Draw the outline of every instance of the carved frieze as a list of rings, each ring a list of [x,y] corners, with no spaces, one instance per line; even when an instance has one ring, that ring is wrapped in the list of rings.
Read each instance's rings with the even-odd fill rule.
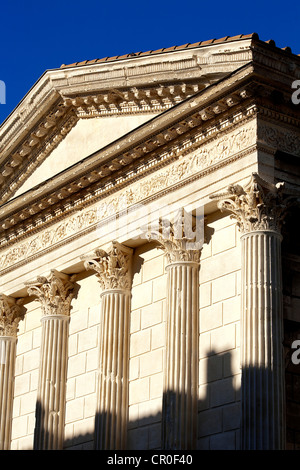
[[[53,269],[48,277],[40,276],[34,281],[26,283],[28,294],[35,297],[40,301],[43,313],[44,316],[53,315],[61,315],[68,316],[70,312],[70,307],[74,292],[75,285],[73,281],[74,278],[54,270]]]
[[[95,227],[106,219],[119,212],[145,200],[150,197],[158,196],[161,192],[184,182],[188,183],[190,179],[199,178],[202,174],[213,171],[233,158],[238,158],[239,154],[252,148],[256,141],[256,129],[254,121],[249,121],[242,127],[238,127],[233,131],[209,142],[205,145],[201,145],[195,150],[188,153],[189,145],[183,146],[181,150],[173,151],[174,158],[173,163],[138,181],[126,186],[121,190],[102,199],[95,205],[84,209],[59,223],[41,231],[27,240],[4,251],[0,257],[0,271],[4,269],[43,251],[69,239],[89,227]],[[119,190],[120,184],[112,182],[108,192],[112,192],[114,183]],[[129,182],[136,179],[136,174],[132,174]]]
[[[99,280],[99,282],[103,291],[113,289],[130,290],[132,278],[131,267],[131,262],[133,250],[115,241],[114,241],[109,249],[106,251],[102,249],[97,249],[93,254],[82,257],[86,269],[95,271]]]
[[[300,132],[296,132],[291,130],[283,129],[273,126],[261,124],[258,127],[258,141],[262,143],[272,147],[273,149],[278,150],[298,156],[300,156]]]

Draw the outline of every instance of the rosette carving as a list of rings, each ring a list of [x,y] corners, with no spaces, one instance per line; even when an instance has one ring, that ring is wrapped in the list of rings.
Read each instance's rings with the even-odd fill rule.
[[[102,290],[117,289],[124,289],[126,290],[131,288],[132,277],[131,268],[131,262],[133,250],[115,241],[113,241],[110,248],[106,251],[102,249],[97,249],[90,255],[83,256],[82,259],[87,270],[92,270],[96,271]]]
[[[16,299],[7,296],[3,294],[0,294],[0,336],[12,336],[16,337],[17,335],[19,322],[24,318],[24,313],[22,307],[22,299]]]
[[[28,294],[38,298],[41,304],[44,316],[53,315],[64,315],[68,316],[70,312],[70,306],[72,298],[73,298],[75,285],[73,281],[75,276],[69,276],[52,269],[50,274],[48,277],[40,276],[34,281],[26,283],[28,287]]]
[[[299,201],[300,193],[286,188],[283,182],[272,184],[262,179],[257,173],[253,173],[249,182],[244,188],[239,185],[230,185],[226,192],[211,196],[211,199],[218,199],[218,208],[222,211],[227,211],[231,212],[231,217],[236,219],[239,230],[244,233],[261,230],[268,230],[275,231],[280,233],[285,217],[287,213],[287,209]]]
[[[166,256],[168,263],[181,262],[200,262],[200,256],[204,240],[204,226],[197,227],[196,218],[185,212],[182,208],[176,215],[173,222],[168,221],[170,220],[160,218],[157,226],[149,230],[143,230],[143,236],[150,241],[156,242],[159,248],[163,250]]]

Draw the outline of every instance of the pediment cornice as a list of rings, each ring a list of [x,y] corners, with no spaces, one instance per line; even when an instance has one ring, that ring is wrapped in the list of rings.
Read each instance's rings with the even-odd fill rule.
[[[95,117],[130,114],[148,113],[160,113],[197,92],[204,87],[196,83],[178,83],[174,85],[160,85],[155,87],[139,89],[137,87],[121,90],[113,89],[96,94],[92,93],[79,95],[72,97],[70,92],[64,95],[59,95],[50,109],[36,122],[32,126],[28,133],[30,114],[27,108],[26,116],[20,111],[19,117],[22,117],[23,133],[18,136],[18,132],[12,127],[2,141],[1,147],[0,180],[1,187],[0,196],[2,203],[10,199],[23,183],[57,146],[77,123],[79,119]],[[9,144],[6,145],[6,139],[10,139]]]
[[[264,109],[260,102],[272,93],[272,89],[263,79],[259,80],[252,64],[248,65],[219,82],[166,111],[150,121],[58,175],[3,205],[0,210],[0,225],[2,233],[1,246],[13,243],[16,238],[22,237],[41,226],[52,222],[56,219],[106,196],[154,170],[166,165],[179,157],[215,138],[219,133],[226,132],[234,126],[241,125],[241,120],[250,118],[258,112],[263,115]],[[296,115],[290,114],[290,123],[296,125]],[[271,107],[267,109],[266,115],[269,120]],[[286,124],[288,115],[284,114],[282,119]],[[274,109],[274,118],[280,118]]]
[[[162,112],[223,77],[251,60],[251,52],[249,46],[251,41],[247,40],[235,45],[227,45],[225,51],[222,45],[212,47],[209,54],[201,48],[185,51],[178,51],[157,56],[149,56],[106,63],[97,63],[82,67],[69,67],[46,71],[6,120],[0,127],[0,182],[2,189],[0,197],[2,203],[11,198],[22,182],[46,157],[73,127],[79,119],[111,115]]]
[[[93,63],[84,66],[66,67],[47,71],[27,94],[14,111],[0,127],[0,201],[4,203],[10,200],[23,183],[65,137],[80,119],[124,114],[151,113],[159,114],[194,95],[246,64],[254,61],[273,75],[275,81],[278,74],[290,85],[291,77],[300,77],[299,57],[270,47],[264,43],[245,39],[235,42],[213,44],[207,47],[198,47],[145,56],[105,62]]]

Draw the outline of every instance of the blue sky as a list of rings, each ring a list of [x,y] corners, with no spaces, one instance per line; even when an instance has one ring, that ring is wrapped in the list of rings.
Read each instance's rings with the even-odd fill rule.
[[[274,39],[278,47],[290,46],[295,54],[300,54],[300,1],[262,0],[241,1],[149,0],[108,1],[98,0],[53,0],[44,3],[34,0],[7,0],[0,5],[0,80],[4,81],[6,86],[6,104],[0,104],[0,123],[2,123],[29,90],[47,69],[59,68],[61,64],[79,61],[167,47],[227,36],[257,32],[262,40]]]

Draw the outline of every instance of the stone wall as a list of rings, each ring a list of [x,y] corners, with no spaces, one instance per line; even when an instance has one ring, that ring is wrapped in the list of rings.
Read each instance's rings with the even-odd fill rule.
[[[96,276],[91,275],[76,282],[79,286],[77,298],[73,299],[72,304],[69,337],[69,354],[67,383],[65,431],[65,442],[64,446],[69,449],[93,449],[93,443],[94,423],[96,406],[97,376],[99,343],[100,313],[100,294],[101,290],[98,282]]]
[[[15,374],[15,384],[13,414],[12,427],[12,439],[11,450],[23,450],[32,449],[35,423],[35,409],[37,397],[38,379],[41,337],[41,329],[40,320],[42,313],[38,302],[32,302],[27,305],[28,310],[23,321],[19,322],[19,329],[17,347],[17,352]]]
[[[129,395],[129,417],[128,448],[133,449],[154,449],[160,447],[162,402],[163,392],[163,372],[165,361],[166,329],[166,276],[164,268],[165,260],[161,251],[155,248],[151,249],[146,245],[136,251],[134,258],[134,271],[132,295],[132,302],[130,348],[130,372]]]
[[[200,278],[200,341],[199,398],[198,445],[200,449],[239,449],[240,403],[239,393],[240,387],[240,269],[241,264],[240,251],[240,238],[235,223],[228,217],[222,217],[208,216],[207,225],[214,231],[209,243],[204,246],[201,257]]]
[[[240,296],[240,269],[241,265],[239,235],[235,223],[228,216],[208,215],[207,223],[211,237],[208,243],[204,245],[201,257],[200,280],[200,338],[198,447],[206,449],[238,449],[239,423],[240,356],[239,349]],[[166,286],[165,259],[162,252],[151,243],[147,243],[135,250],[133,261],[133,279],[130,328],[129,396],[128,449],[156,449],[160,448],[163,390],[163,371],[165,367],[166,339]],[[64,448],[69,449],[92,449],[97,390],[97,374],[101,320],[100,286],[95,274],[85,272],[77,281],[78,286],[72,304],[69,328],[68,361]],[[33,447],[41,335],[41,312],[38,302],[32,302],[26,306],[28,310],[24,321],[20,322],[17,349],[13,427],[12,432],[12,449],[29,449]]]

